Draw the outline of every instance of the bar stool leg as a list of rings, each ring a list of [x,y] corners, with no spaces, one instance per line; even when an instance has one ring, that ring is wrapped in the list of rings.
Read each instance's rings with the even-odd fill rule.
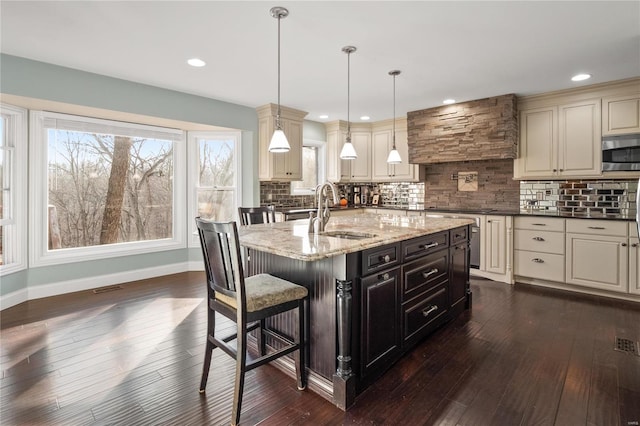
[[[305,361],[305,353],[306,347],[305,343],[304,328],[305,318],[304,299],[300,299],[298,302],[298,327],[296,339],[296,343],[298,344],[298,350],[295,352],[294,357],[297,381],[297,386],[298,390],[303,390],[306,388]]]

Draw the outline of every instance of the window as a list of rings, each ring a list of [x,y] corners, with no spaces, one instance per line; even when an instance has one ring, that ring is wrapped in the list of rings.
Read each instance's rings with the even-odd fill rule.
[[[224,221],[237,220],[237,209],[241,201],[241,193],[240,154],[239,146],[240,132],[189,132],[188,138],[189,150],[190,187],[193,191],[190,202],[194,217],[199,216],[209,220]],[[192,228],[195,233],[195,222],[191,221]]]
[[[37,111],[32,113],[33,139],[33,155],[34,237],[34,264],[38,265],[91,259],[179,248],[184,238],[183,214],[175,200],[180,200],[184,178],[180,167],[174,167],[184,155],[183,131],[178,130]]]
[[[315,189],[317,185],[324,182],[324,171],[325,145],[322,141],[305,140],[303,145],[302,154],[302,181],[295,181],[291,183],[291,195],[311,195],[315,193]]]
[[[26,268],[26,203],[27,161],[26,157],[27,147],[27,129],[26,110],[9,105],[1,104],[0,134],[0,258],[0,275],[11,273]]]

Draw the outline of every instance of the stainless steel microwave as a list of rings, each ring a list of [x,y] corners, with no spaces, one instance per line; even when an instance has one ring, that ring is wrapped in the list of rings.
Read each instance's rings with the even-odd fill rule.
[[[602,142],[602,171],[640,171],[640,134],[631,134],[629,135],[611,136],[603,137]]]

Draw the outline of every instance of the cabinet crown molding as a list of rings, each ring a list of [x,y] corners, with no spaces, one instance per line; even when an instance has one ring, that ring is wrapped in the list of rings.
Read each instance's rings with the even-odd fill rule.
[[[281,113],[281,118],[302,121],[308,114],[308,112],[303,111],[280,105]],[[258,117],[271,116],[276,116],[279,105],[270,103],[256,108],[257,113]]]

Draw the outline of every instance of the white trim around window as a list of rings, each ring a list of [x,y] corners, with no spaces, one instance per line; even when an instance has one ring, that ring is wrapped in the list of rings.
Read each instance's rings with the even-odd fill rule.
[[[41,266],[118,257],[186,248],[185,205],[186,172],[184,166],[186,159],[186,145],[184,132],[180,130],[90,118],[40,111],[30,111],[30,154],[29,158],[30,170],[30,213],[29,217],[30,227],[30,240],[29,260],[31,266]],[[60,122],[67,120],[86,126],[87,132],[100,127],[114,132],[121,128],[146,137],[156,137],[162,134],[173,141],[173,203],[172,214],[173,237],[164,239],[130,242],[84,247],[48,250],[48,144],[45,123],[53,120]]]
[[[9,193],[9,199],[4,201],[9,214],[6,218],[0,220],[4,228],[3,255],[3,265],[0,265],[0,276],[17,272],[27,268],[27,172],[28,168],[27,157],[27,110],[7,104],[1,104],[1,114],[6,126],[5,133],[7,146],[6,153],[11,152],[11,158],[5,159],[4,180]]]
[[[326,159],[326,142],[310,139],[304,139],[303,146],[310,147],[315,147],[317,150],[317,181],[319,185],[325,181]],[[296,188],[293,181],[290,186],[290,191],[291,195],[315,195],[315,188]]]
[[[242,136],[240,131],[191,131],[187,133],[188,178],[188,212],[189,246],[193,248],[200,247],[199,239],[195,223],[195,218],[198,212],[197,199],[197,193],[199,188],[199,179],[198,175],[199,167],[199,140],[231,139],[234,141],[235,193],[236,207],[241,206],[242,202],[242,153],[241,144]]]

